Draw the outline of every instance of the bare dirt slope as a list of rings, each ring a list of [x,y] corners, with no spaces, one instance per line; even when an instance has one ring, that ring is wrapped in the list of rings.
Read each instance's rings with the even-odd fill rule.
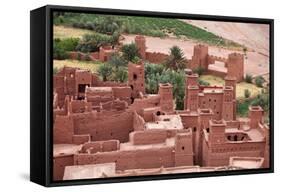
[[[226,22],[211,21],[191,20],[182,20],[188,23],[196,26],[220,36],[224,37],[224,38],[232,40],[247,47],[263,54],[268,55],[269,51],[269,25],[263,24],[242,23]]]

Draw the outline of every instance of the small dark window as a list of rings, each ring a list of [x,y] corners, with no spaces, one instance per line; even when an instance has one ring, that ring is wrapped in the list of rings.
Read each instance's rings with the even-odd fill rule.
[[[193,132],[196,132],[197,128],[195,127],[193,127]]]
[[[136,80],[137,80],[137,75],[135,74],[133,74],[133,79]]]
[[[161,112],[159,111],[157,111],[156,115],[159,116],[161,115]]]
[[[78,92],[81,93],[85,93],[86,86],[89,86],[89,84],[79,84],[78,87]]]
[[[207,133],[211,132],[210,131],[210,129],[208,128],[206,128]]]
[[[184,148],[186,147],[182,146],[182,150],[186,149]]]
[[[230,135],[226,138],[230,141],[231,141],[231,137]]]

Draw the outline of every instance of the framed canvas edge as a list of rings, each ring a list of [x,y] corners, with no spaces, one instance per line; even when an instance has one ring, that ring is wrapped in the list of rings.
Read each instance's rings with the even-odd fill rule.
[[[78,185],[97,184],[111,183],[143,181],[160,180],[177,179],[194,178],[207,177],[226,176],[270,173],[274,173],[274,19],[262,18],[239,17],[210,15],[180,13],[162,12],[117,9],[97,8],[66,6],[56,5],[46,5],[46,29],[47,30],[46,37],[46,94],[48,95],[46,98],[46,131],[45,129],[46,137],[46,153],[47,161],[45,169],[46,171],[46,179],[45,186],[51,187],[60,186]],[[66,181],[53,181],[52,176],[53,162],[52,139],[53,138],[52,131],[52,126],[51,122],[53,113],[51,92],[52,88],[52,68],[53,64],[52,57],[52,35],[53,31],[52,26],[52,12],[55,11],[83,12],[101,14],[143,16],[173,18],[186,18],[196,20],[235,22],[265,24],[269,24],[270,28],[270,168],[237,170],[233,171],[203,172],[176,174],[155,175],[122,177],[95,179],[86,179]]]

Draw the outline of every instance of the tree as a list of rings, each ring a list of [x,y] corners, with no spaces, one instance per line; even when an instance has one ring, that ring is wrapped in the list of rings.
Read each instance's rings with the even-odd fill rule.
[[[168,57],[165,63],[166,67],[169,68],[176,70],[180,69],[184,69],[186,66],[186,62],[183,51],[177,46],[174,46],[170,48],[170,52]]]
[[[251,92],[247,89],[245,89],[244,92],[244,96],[245,98],[249,98],[251,94]]]
[[[127,68],[123,67],[119,67],[116,71],[115,69],[114,75],[115,73],[114,78],[114,80],[119,82],[123,82],[122,83],[127,81],[128,75]]]
[[[125,60],[127,61],[131,61],[131,62],[137,57],[139,57],[139,54],[138,49],[135,43],[130,43],[132,44],[127,44],[122,46],[121,51],[124,54],[122,55]]]
[[[257,76],[255,79],[255,84],[259,87],[263,87],[263,83],[265,82],[264,78],[261,76]]]
[[[246,82],[248,83],[252,83],[252,79],[253,79],[252,75],[248,74],[246,74],[245,79]]]
[[[113,70],[112,71],[112,66],[107,64],[103,64],[99,66],[98,70],[98,74],[102,77],[103,81],[107,81],[109,76],[110,76]]]
[[[123,67],[127,65],[127,62],[118,54],[120,53],[115,53],[111,54],[109,58],[108,63],[113,66],[116,70],[120,67]]]

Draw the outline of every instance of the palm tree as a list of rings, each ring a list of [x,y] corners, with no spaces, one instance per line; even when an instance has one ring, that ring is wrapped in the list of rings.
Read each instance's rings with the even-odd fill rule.
[[[111,65],[106,64],[102,64],[98,69],[98,72],[101,77],[102,77],[103,81],[107,81],[109,76],[110,76],[113,70]]]
[[[170,68],[176,70],[180,69],[184,69],[186,64],[186,62],[183,51],[177,46],[174,46],[170,48],[170,53],[166,61],[166,63],[165,63],[167,68]]]

